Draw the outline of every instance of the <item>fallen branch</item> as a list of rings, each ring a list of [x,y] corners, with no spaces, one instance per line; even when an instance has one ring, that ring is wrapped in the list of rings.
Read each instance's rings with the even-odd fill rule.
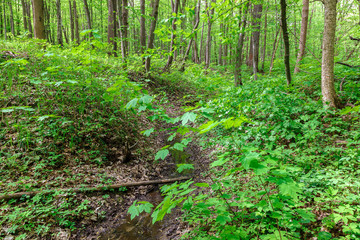
[[[17,199],[23,197],[24,195],[27,196],[32,197],[38,194],[48,195],[52,193],[58,192],[73,193],[78,193],[100,191],[106,191],[123,187],[128,187],[141,186],[157,184],[171,183],[173,182],[187,180],[191,178],[189,177],[180,177],[178,178],[166,179],[137,182],[133,182],[118,184],[104,186],[90,187],[71,188],[61,189],[42,190],[38,191],[25,192],[21,192],[9,194],[0,195],[0,201],[2,200]]]
[[[355,65],[357,66],[353,65],[355,66],[346,63],[340,62],[336,62],[336,64],[338,64],[346,66],[352,68],[356,68],[360,67],[360,65]]]
[[[350,35],[350,40],[359,41],[360,41],[360,38],[355,38],[351,36]]]

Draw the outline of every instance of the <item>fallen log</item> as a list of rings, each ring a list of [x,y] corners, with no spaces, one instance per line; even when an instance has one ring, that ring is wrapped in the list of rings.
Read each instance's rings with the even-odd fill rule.
[[[52,193],[58,192],[71,193],[79,193],[99,191],[108,191],[112,189],[115,189],[123,187],[128,187],[141,186],[157,184],[172,183],[172,182],[188,180],[191,178],[189,177],[180,177],[178,178],[155,180],[136,182],[132,182],[119,184],[107,185],[104,186],[88,187],[71,188],[59,189],[43,190],[26,192],[22,192],[12,193],[0,195],[0,201],[3,200],[17,199],[26,196],[32,197],[38,194],[48,195]]]

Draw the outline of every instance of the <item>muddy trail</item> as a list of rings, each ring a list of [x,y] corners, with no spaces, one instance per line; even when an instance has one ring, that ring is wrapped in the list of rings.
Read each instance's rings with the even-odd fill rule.
[[[182,234],[190,229],[188,226],[181,222],[181,213],[179,209],[173,209],[171,214],[166,215],[162,221],[152,225],[152,219],[150,214],[143,214],[131,220],[127,210],[135,200],[142,201],[147,201],[151,203],[155,206],[163,200],[160,190],[161,185],[155,185],[132,187],[128,188],[126,192],[119,192],[93,193],[82,196],[91,200],[96,214],[89,216],[89,219],[83,219],[79,224],[79,230],[75,232],[60,232],[57,239],[98,239],[105,240],[109,239],[138,240],[179,239]],[[167,141],[169,131],[161,131],[158,133],[138,140],[136,148],[132,150],[137,152],[131,160],[127,163],[115,162],[111,165],[107,167],[107,174],[118,179],[120,175],[124,182],[131,181],[141,181],[173,178],[185,176],[176,172],[177,164],[186,162],[194,165],[194,170],[186,174],[195,181],[204,181],[202,174],[208,170],[209,160],[208,158],[209,152],[201,149],[197,144],[196,140],[192,142],[185,148],[183,152],[172,151],[163,161],[155,162],[148,159],[154,159],[154,156],[146,156],[149,152],[149,148],[156,151],[165,145],[172,144]],[[177,117],[183,114],[181,108],[183,104],[181,101],[183,94],[191,94],[187,89],[177,92],[172,88],[167,94],[171,96],[168,103],[164,108],[170,117]],[[159,86],[164,87],[164,82],[159,80],[155,77],[144,76],[137,74],[128,74],[131,81],[143,83],[150,94],[159,92]],[[145,117],[142,121],[145,126],[153,127],[156,129],[168,129],[172,125],[162,122],[149,122]]]

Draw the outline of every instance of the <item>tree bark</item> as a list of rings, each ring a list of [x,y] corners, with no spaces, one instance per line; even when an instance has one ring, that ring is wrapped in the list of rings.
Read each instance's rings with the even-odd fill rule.
[[[113,51],[109,52],[109,55],[114,55],[116,58],[117,54],[116,55],[117,48],[117,44],[115,40],[116,34],[116,21],[115,23],[116,17],[116,1],[114,0],[108,0],[108,42],[110,46],[112,46]]]
[[[140,37],[141,53],[142,55],[145,51],[146,47],[146,36],[145,23],[146,25],[145,18],[145,0],[140,0],[140,9],[141,13],[140,22]],[[144,59],[143,60],[144,62]]]
[[[23,0],[21,0],[22,9],[23,19],[24,27],[24,31],[28,31],[27,21],[27,17],[26,10],[25,1]]]
[[[325,12],[323,40],[322,53],[322,60],[321,79],[322,99],[325,106],[336,107],[334,108],[340,107],[340,103],[335,91],[334,80],[334,50],[336,27],[336,10],[337,0],[324,0],[324,8]]]
[[[282,0],[280,1],[281,5],[281,26],[283,34],[284,48],[285,53],[284,56],[284,60],[285,68],[287,83],[289,85],[291,84],[291,80],[290,63],[290,52],[289,39],[287,26],[286,15],[286,9],[287,5],[286,4],[286,0]]]
[[[203,49],[202,51],[203,47],[203,43],[204,31],[204,21],[202,27],[200,42],[199,53],[199,61],[201,64],[203,55]]]
[[[5,0],[3,2],[3,19],[4,27],[3,25],[4,29],[4,37],[6,41],[7,39],[7,30],[6,17],[5,6],[6,8]]]
[[[46,39],[44,21],[44,7],[43,0],[32,0],[33,5],[33,9],[34,27],[34,37],[38,39]]]
[[[10,11],[10,24],[11,32],[13,36],[16,36],[14,22],[14,18],[12,5],[12,1],[9,1],[8,3]]]
[[[91,30],[92,29],[92,25],[90,12],[87,0],[83,0],[84,6],[85,15],[87,20],[87,26],[88,30]],[[89,35],[90,39],[92,37],[92,33],[90,31]]]
[[[69,9],[70,23],[71,39],[72,43],[75,39],[74,30],[74,16],[72,6],[71,0],[69,0]]]
[[[63,46],[63,41],[62,30],[62,26],[61,9],[61,5],[60,0],[56,0],[56,7],[57,23],[57,40],[59,45]]]
[[[308,21],[309,11],[309,0],[303,0],[302,17],[301,25],[301,29],[299,45],[299,50],[294,71],[295,74],[299,72],[300,71],[299,66],[299,64],[303,57],[305,53],[306,42],[307,34]]]
[[[278,39],[279,32],[280,34],[280,29],[278,29],[278,31],[276,33],[275,40],[273,44],[273,49],[270,65],[269,69],[269,73],[270,75],[273,67],[273,65],[274,61],[278,46],[278,45],[280,41],[281,35]]]
[[[30,4],[27,2],[25,2],[26,10],[27,14],[28,28],[30,35],[29,33],[28,37],[31,38],[33,34],[33,29],[32,22],[31,13]]]
[[[247,3],[244,8],[244,10],[242,16],[242,20],[240,24],[239,23],[240,30],[237,47],[236,49],[235,68],[234,74],[235,86],[236,87],[240,85],[243,85],[241,73],[241,68],[243,60],[243,59],[242,55],[245,36],[245,32],[247,19],[248,9],[248,3]],[[241,9],[240,12],[241,14]]]
[[[261,71],[264,72],[264,70],[266,54],[267,32],[267,9],[265,13],[264,26],[264,38],[263,42],[262,57],[262,64]]]
[[[156,27],[158,15],[159,1],[160,0],[154,0],[153,6],[152,19],[152,20],[150,28],[148,40],[148,44],[147,49],[153,49],[154,41],[154,36],[155,38],[154,32]],[[145,68],[146,72],[148,72],[150,71],[151,61],[151,56],[148,56],[145,61]]]
[[[173,8],[172,12],[174,16],[175,15],[174,19],[172,21],[172,32],[171,36],[170,49],[168,59],[166,64],[164,68],[163,67],[163,71],[168,71],[170,68],[172,64],[174,57],[175,44],[176,32],[177,27],[176,23],[178,11],[180,0],[175,0],[175,2],[173,4]]]
[[[214,13],[214,7],[209,4],[207,12],[208,18],[208,25],[207,40],[206,44],[205,61],[205,67],[208,68],[209,68],[211,60],[211,43],[212,39],[211,32],[212,24],[212,20]],[[212,0],[212,2],[216,4],[216,0]],[[210,12],[209,10],[210,8]]]
[[[24,196],[25,195],[31,197],[41,193],[41,194],[46,195],[52,194],[59,191],[67,193],[81,193],[86,192],[103,191],[107,191],[124,187],[132,187],[149,185],[158,184],[172,183],[172,182],[188,180],[191,178],[189,177],[178,177],[180,178],[167,179],[153,180],[137,182],[130,182],[126,183],[109,185],[105,186],[87,187],[72,188],[60,189],[47,190],[27,192],[21,192],[10,194],[6,194],[0,195],[0,201],[3,200],[18,199]]]
[[[252,43],[253,59],[252,63],[254,78],[254,80],[257,80],[257,74],[258,70],[259,60],[260,32],[260,25],[262,10],[262,4],[256,4],[258,5],[254,5],[253,14],[253,23],[252,21],[253,29],[255,29],[255,30],[252,35]]]
[[[79,27],[78,13],[77,12],[76,0],[73,0],[73,8],[74,24],[74,33],[77,44],[81,43],[80,42]]]
[[[128,8],[127,10],[128,4],[128,0],[122,0],[122,15],[121,36],[122,45],[121,43],[122,48],[121,51],[122,53],[122,57],[126,68],[126,61],[128,53],[128,25],[129,27],[128,20]]]

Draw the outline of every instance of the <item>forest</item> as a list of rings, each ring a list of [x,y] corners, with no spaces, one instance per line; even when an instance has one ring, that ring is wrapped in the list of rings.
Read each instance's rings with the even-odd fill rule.
[[[84,0],[1,0],[0,5],[0,240],[41,239],[67,240],[74,239],[171,240],[175,239],[202,240],[208,239],[241,240],[354,240],[360,238],[360,0]]]

